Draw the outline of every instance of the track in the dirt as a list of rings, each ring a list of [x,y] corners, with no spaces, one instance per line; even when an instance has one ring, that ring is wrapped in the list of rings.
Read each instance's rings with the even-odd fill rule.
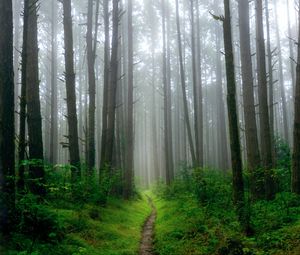
[[[154,228],[154,224],[156,219],[156,215],[157,215],[156,209],[151,199],[151,198],[148,197],[149,202],[152,208],[152,210],[151,214],[148,218],[143,228],[142,234],[142,238],[140,248],[139,255],[154,255],[153,246],[153,240]]]

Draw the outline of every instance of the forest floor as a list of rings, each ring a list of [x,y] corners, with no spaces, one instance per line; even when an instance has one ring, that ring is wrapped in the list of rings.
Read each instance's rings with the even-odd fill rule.
[[[140,250],[139,254],[142,255],[153,255],[153,244],[154,226],[157,215],[156,207],[155,207],[151,197],[147,196],[148,198],[149,203],[151,206],[152,210],[151,214],[148,219],[147,219],[143,228],[142,235]]]

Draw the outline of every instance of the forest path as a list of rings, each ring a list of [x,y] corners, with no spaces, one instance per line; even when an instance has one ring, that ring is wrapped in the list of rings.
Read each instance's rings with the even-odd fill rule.
[[[154,255],[153,246],[153,240],[154,228],[154,224],[156,219],[157,213],[156,209],[152,200],[149,196],[147,196],[148,198],[149,204],[151,205],[152,209],[152,211],[150,215],[146,221],[143,228],[142,234],[142,238],[140,248],[139,255]]]

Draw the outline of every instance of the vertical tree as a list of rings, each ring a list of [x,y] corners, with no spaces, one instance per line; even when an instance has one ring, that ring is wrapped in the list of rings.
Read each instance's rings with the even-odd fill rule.
[[[14,182],[15,172],[15,163],[14,118],[14,78],[13,55],[13,23],[12,0],[8,1],[0,1],[0,30],[3,36],[0,37],[0,233],[8,234],[10,228],[11,228],[15,199],[15,186]]]
[[[196,32],[195,28],[194,7],[194,0],[190,0],[190,4],[191,24],[191,38],[192,60],[192,66],[193,88],[194,110],[194,124],[195,138],[196,158],[196,162],[197,160],[196,166],[202,167],[203,165],[203,147],[201,134],[200,130],[200,126],[203,124],[200,121],[201,115],[200,117],[199,108],[200,103],[202,100],[202,98],[199,98],[199,81],[198,72],[200,72],[197,67],[198,67],[197,62],[199,60],[196,51],[199,49],[196,49],[196,37],[195,39]]]
[[[112,42],[111,56],[110,67],[110,73],[108,95],[108,103],[107,118],[106,143],[105,150],[104,163],[112,167],[113,157],[113,151],[115,139],[115,127],[116,99],[118,79],[118,62],[119,32],[119,0],[113,0],[112,23],[113,21]]]
[[[278,60],[279,68],[278,72],[279,72],[280,93],[281,101],[282,111],[284,138],[287,143],[289,143],[289,135],[288,114],[286,98],[286,95],[284,83],[283,65],[282,48],[281,44],[279,31],[278,16],[277,5],[277,1],[274,1],[275,16],[276,36],[276,40],[278,52]]]
[[[133,189],[133,171],[134,167],[133,163],[134,163],[133,159],[134,147],[134,136],[133,129],[134,131],[133,114],[133,103],[134,105],[133,98],[133,37],[132,14],[132,0],[128,0],[127,6],[128,18],[128,64],[127,62],[128,68],[128,87],[127,104],[128,104],[127,108],[128,112],[127,121],[127,126],[126,151],[125,150],[126,155],[125,174],[125,179],[124,196],[127,200],[132,195]]]
[[[254,102],[254,93],[252,63],[250,40],[249,13],[249,0],[239,0],[238,4],[239,14],[240,47],[241,61],[243,92],[244,113],[245,123],[246,149],[247,151],[248,169],[251,176],[251,191],[253,198],[260,197],[263,193],[263,187],[260,186],[256,176],[256,172],[260,165],[260,158],[257,133],[256,118]]]
[[[29,159],[36,161],[31,164],[29,170],[30,188],[33,193],[38,195],[42,195],[46,192],[43,184],[45,175],[43,164],[43,151],[42,128],[42,122],[40,101],[39,88],[38,45],[37,20],[38,19],[37,12],[38,5],[36,0],[25,0],[29,2],[27,6],[29,8],[28,13],[27,42],[26,47],[26,93],[27,113],[28,135],[29,155]]]
[[[50,156],[49,160],[51,164],[57,164],[58,146],[58,121],[57,90],[57,7],[57,2],[52,0],[51,21],[51,117],[50,140]]]
[[[24,173],[25,175],[25,168],[22,162],[25,158],[26,146],[26,89],[26,77],[27,69],[26,67],[27,63],[26,58],[27,60],[27,37],[28,23],[29,1],[24,1],[23,22],[23,34],[22,57],[21,88],[20,105],[20,109],[19,132],[19,142],[18,147],[19,173],[18,171],[19,178],[17,182],[18,190],[21,194],[24,190],[25,186]]]
[[[297,45],[298,53],[297,61],[296,74],[295,100],[295,104],[294,131],[294,140],[293,142],[294,144],[292,162],[292,191],[295,193],[300,194],[300,44],[298,43]],[[298,41],[299,43],[300,42],[300,11],[299,9],[298,25],[299,23]]]
[[[176,19],[177,35],[178,49],[179,57],[180,71],[181,85],[183,97],[184,115],[185,122],[188,136],[188,140],[192,159],[193,165],[196,166],[196,160],[195,149],[193,143],[191,128],[189,116],[189,112],[188,105],[186,88],[185,73],[183,59],[182,43],[181,36],[180,18],[179,15],[179,2],[180,1],[176,0]]]
[[[87,48],[88,77],[89,81],[89,105],[88,136],[87,134],[88,139],[87,162],[89,170],[89,174],[92,174],[95,163],[95,121],[96,99],[96,87],[95,64],[96,56],[97,38],[98,26],[99,0],[96,3],[95,27],[94,40],[94,45],[93,42],[93,0],[89,0],[88,3],[87,28],[86,40]]]
[[[236,95],[236,86],[234,66],[234,60],[232,42],[231,20],[230,13],[230,0],[224,0],[225,15],[223,22],[224,41],[225,51],[226,70],[227,86],[227,103],[228,107],[229,127],[230,139],[231,151],[231,155],[233,178],[233,194],[234,202],[237,208],[237,212],[240,220],[243,225],[247,226],[248,222],[245,222],[244,213],[245,208],[244,195],[244,189],[242,169],[242,164],[239,131],[237,110]]]
[[[171,86],[170,82],[171,77],[170,77],[169,44],[169,27],[167,15],[168,11],[166,5],[165,0],[162,0],[162,22],[163,44],[163,80],[164,102],[164,148],[165,152],[166,176],[166,184],[170,184],[173,178],[173,163],[172,140],[172,136],[171,115],[171,91],[170,86]]]
[[[73,182],[80,177],[80,163],[79,148],[78,137],[77,114],[76,103],[75,80],[74,63],[73,40],[72,24],[71,7],[71,0],[63,0],[63,15],[64,35],[65,57],[65,74],[67,99],[67,105],[68,135],[69,145],[70,163],[72,167],[72,180]]]
[[[257,68],[258,90],[260,118],[260,128],[261,150],[262,163],[264,168],[265,174],[265,194],[267,199],[272,199],[274,196],[274,185],[272,177],[271,170],[273,166],[272,158],[272,154],[271,133],[269,119],[268,103],[267,80],[266,70],[265,47],[264,35],[263,26],[263,15],[262,0],[255,0],[256,10],[256,44]]]
[[[110,47],[109,18],[109,4],[108,0],[104,0],[103,2],[104,20],[105,39],[104,48],[104,76],[103,97],[102,119],[102,126],[101,147],[101,169],[103,169],[105,165],[105,152],[107,137],[107,128],[108,118],[107,120],[108,112],[108,99],[109,81],[110,69],[109,65],[110,61]]]

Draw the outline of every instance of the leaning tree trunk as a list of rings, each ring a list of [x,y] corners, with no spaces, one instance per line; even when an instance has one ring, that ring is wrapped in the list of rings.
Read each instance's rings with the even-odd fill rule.
[[[273,166],[272,157],[272,146],[270,125],[269,120],[268,101],[267,82],[266,67],[265,50],[265,46],[263,26],[263,19],[262,0],[255,0],[256,8],[256,42],[257,54],[256,52],[257,60],[257,68],[258,90],[260,118],[260,127],[261,149],[262,164],[264,168],[265,174],[265,195],[267,199],[272,199],[275,193],[274,188],[274,179],[273,181],[271,170]]]
[[[292,191],[295,193],[300,194],[300,45],[298,42],[298,55],[297,60],[296,74],[295,107],[294,128],[294,145],[292,161]],[[300,41],[300,9],[299,11],[299,28],[298,41],[299,43]]]
[[[78,133],[77,118],[76,101],[75,82],[74,63],[73,40],[72,24],[71,7],[71,0],[63,0],[63,11],[64,15],[63,19],[64,31],[65,57],[65,75],[66,83],[67,105],[67,109],[68,131],[70,162],[72,169],[72,181],[75,182],[80,176],[80,159],[79,152]]]
[[[13,54],[13,23],[12,0],[8,1],[0,1],[0,30],[2,34],[0,37],[0,111],[0,233],[9,234],[11,228],[13,212],[15,205],[15,185],[14,181],[15,173],[15,162],[14,119],[14,77]]]
[[[263,193],[263,188],[259,183],[259,177],[256,173],[260,165],[260,156],[259,151],[256,121],[256,117],[254,101],[254,96],[252,62],[250,39],[249,14],[249,4],[248,0],[239,0],[239,20],[240,42],[241,65],[242,71],[243,95],[244,110],[245,120],[245,126],[246,146],[248,165],[248,169],[251,176],[250,185],[251,194],[254,199],[260,197]]]
[[[44,182],[45,174],[43,164],[43,150],[42,127],[42,122],[39,89],[39,77],[38,54],[38,50],[37,17],[37,10],[38,6],[35,0],[25,0],[28,1],[28,19],[26,57],[26,93],[27,113],[28,135],[29,155],[29,159],[34,161],[30,164],[29,173],[29,179],[30,177],[29,188],[34,194],[41,195],[45,194]]]
[[[182,48],[181,33],[180,23],[179,14],[179,2],[180,1],[176,0],[176,16],[177,36],[178,43],[179,59],[180,68],[181,84],[183,97],[184,113],[185,122],[188,135],[188,141],[189,143],[192,160],[193,166],[197,165],[196,162],[196,158],[195,151],[193,143],[191,127],[190,123],[188,105],[186,89],[185,73],[184,69],[183,56]]]

